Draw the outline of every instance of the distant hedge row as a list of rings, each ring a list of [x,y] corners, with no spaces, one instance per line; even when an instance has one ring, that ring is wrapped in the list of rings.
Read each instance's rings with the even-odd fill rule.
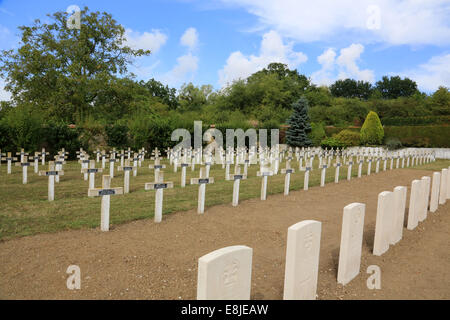
[[[433,126],[387,126],[384,128],[385,134],[385,139],[394,137],[399,139],[404,147],[425,147],[446,148],[450,147],[450,126],[446,125],[435,125]]]
[[[405,147],[427,147],[446,148],[450,147],[450,125],[434,125],[430,126],[384,126],[384,142],[391,138],[396,138],[400,140],[401,144]],[[359,132],[360,128],[356,127],[343,128],[327,126],[329,127],[325,127],[325,134],[329,137],[340,132],[344,129]]]
[[[414,126],[433,125],[450,124],[450,116],[446,115],[447,116],[434,116],[412,117],[402,117],[382,118],[382,124],[386,126]]]

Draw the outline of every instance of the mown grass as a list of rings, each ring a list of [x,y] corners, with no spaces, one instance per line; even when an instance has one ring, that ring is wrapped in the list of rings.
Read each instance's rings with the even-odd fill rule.
[[[87,198],[88,181],[84,181],[80,171],[81,165],[73,161],[67,163],[64,167],[65,174],[55,186],[55,201],[47,202],[47,192],[48,178],[36,175],[30,166],[28,173],[28,184],[22,185],[22,172],[20,167],[12,167],[12,174],[7,176],[5,163],[0,166],[0,241],[34,234],[54,232],[63,230],[98,227],[100,223],[100,198]],[[151,162],[147,159],[138,170],[137,177],[130,176],[130,194],[111,197],[110,224],[115,225],[139,219],[153,218],[154,210],[154,191],[144,191],[144,183],[154,181],[154,172],[147,167]],[[174,181],[174,188],[164,190],[163,214],[192,209],[197,207],[198,185],[189,185],[190,178],[199,176],[199,165],[195,166],[194,173],[188,166],[186,178],[187,184],[185,188],[180,188],[181,168],[176,174],[166,160],[161,163],[168,165],[164,172],[164,181]],[[233,182],[225,180],[225,171],[220,164],[211,167],[210,176],[215,178],[215,183],[206,186],[206,208],[214,205],[231,203],[232,198]],[[248,168],[248,179],[240,182],[240,200],[260,197],[261,178],[256,176],[259,166],[253,165]],[[284,175],[280,174],[268,178],[267,195],[282,193],[284,189]],[[290,190],[298,190],[303,188],[304,172],[298,170],[298,163],[291,162],[296,171],[291,177]],[[413,167],[418,169],[439,170],[450,165],[450,160],[438,160],[433,163]],[[320,170],[317,170],[317,160],[310,175],[309,186],[320,185]],[[123,173],[116,170],[115,177],[112,181],[112,187],[123,187]],[[327,169],[326,183],[334,182],[335,168]],[[347,166],[340,168],[340,180],[347,178]],[[96,174],[96,187],[101,187],[101,174]],[[356,178],[358,167],[354,164],[351,175]],[[363,164],[363,175],[367,175],[367,163]],[[372,164],[372,174],[375,170],[375,164]],[[107,166],[104,174],[110,174]],[[380,161],[380,172],[384,164]],[[230,173],[235,169],[231,166]],[[389,161],[386,168],[389,170]],[[47,169],[41,166],[40,170]]]

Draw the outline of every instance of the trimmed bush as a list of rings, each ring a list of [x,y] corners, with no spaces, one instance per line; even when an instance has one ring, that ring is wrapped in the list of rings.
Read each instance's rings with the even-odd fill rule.
[[[378,116],[374,111],[370,111],[366,118],[366,119],[361,129],[360,134],[361,143],[367,145],[378,145],[382,144],[384,136],[384,130],[382,126],[381,122]]]
[[[350,130],[346,129],[339,132],[339,133],[334,136],[334,138],[343,143],[346,147],[351,146],[359,146],[360,144],[360,134],[357,132]]]
[[[443,124],[450,124],[450,116],[446,115],[441,116],[434,116],[412,117],[401,117],[383,118],[381,123],[385,126],[409,126],[413,125],[416,126]]]
[[[398,137],[404,147],[427,147],[446,148],[450,148],[450,126],[440,125],[442,126],[397,126],[385,127],[385,132],[386,140],[391,137]]]
[[[346,145],[334,137],[329,137],[322,140],[321,145],[322,148],[335,149],[340,148],[344,148],[345,146]]]

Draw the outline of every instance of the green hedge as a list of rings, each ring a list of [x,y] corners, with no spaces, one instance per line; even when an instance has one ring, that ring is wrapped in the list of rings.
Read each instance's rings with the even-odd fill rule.
[[[388,126],[384,128],[386,141],[389,138],[398,138],[404,147],[435,147],[446,148],[450,147],[450,126],[444,125],[437,125],[433,126]]]
[[[404,147],[425,147],[446,148],[450,147],[450,125],[434,125],[432,126],[384,126],[384,130],[385,136],[384,141],[388,141],[389,138],[398,138]],[[353,127],[345,128],[333,127],[329,126],[325,128],[327,136],[331,136],[338,133],[343,130],[346,129],[353,131],[359,131],[359,128]]]
[[[425,147],[448,148],[450,147],[450,125],[433,125],[431,126],[384,126],[384,130],[385,136],[384,141],[386,142],[390,138],[398,138],[404,147]],[[347,128],[341,127],[325,126],[325,132],[328,137],[332,137],[345,129],[358,133],[361,129],[358,127],[349,127]]]
[[[412,117],[401,117],[383,118],[381,122],[385,126],[414,126],[433,125],[450,124],[450,116],[434,116]]]

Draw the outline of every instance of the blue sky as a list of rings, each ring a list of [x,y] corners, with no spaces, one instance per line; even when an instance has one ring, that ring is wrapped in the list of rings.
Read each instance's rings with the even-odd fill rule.
[[[129,69],[140,79],[146,80],[153,78],[176,88],[187,82],[192,82],[196,85],[211,84],[218,90],[236,79],[243,78],[264,67],[270,62],[282,62],[308,76],[317,84],[329,84],[340,78],[351,78],[375,82],[385,75],[396,75],[407,76],[417,81],[421,90],[431,92],[441,85],[450,87],[450,0],[361,0],[357,2],[349,0],[277,0],[195,0],[105,1],[101,0],[35,1],[0,0],[0,49],[17,48],[19,41],[18,25],[31,25],[34,19],[48,20],[45,14],[66,10],[71,4],[80,7],[88,6],[91,11],[107,11],[127,29],[129,45],[154,51],[151,56],[137,59]],[[3,90],[4,81],[0,80],[0,100],[9,97]]]

